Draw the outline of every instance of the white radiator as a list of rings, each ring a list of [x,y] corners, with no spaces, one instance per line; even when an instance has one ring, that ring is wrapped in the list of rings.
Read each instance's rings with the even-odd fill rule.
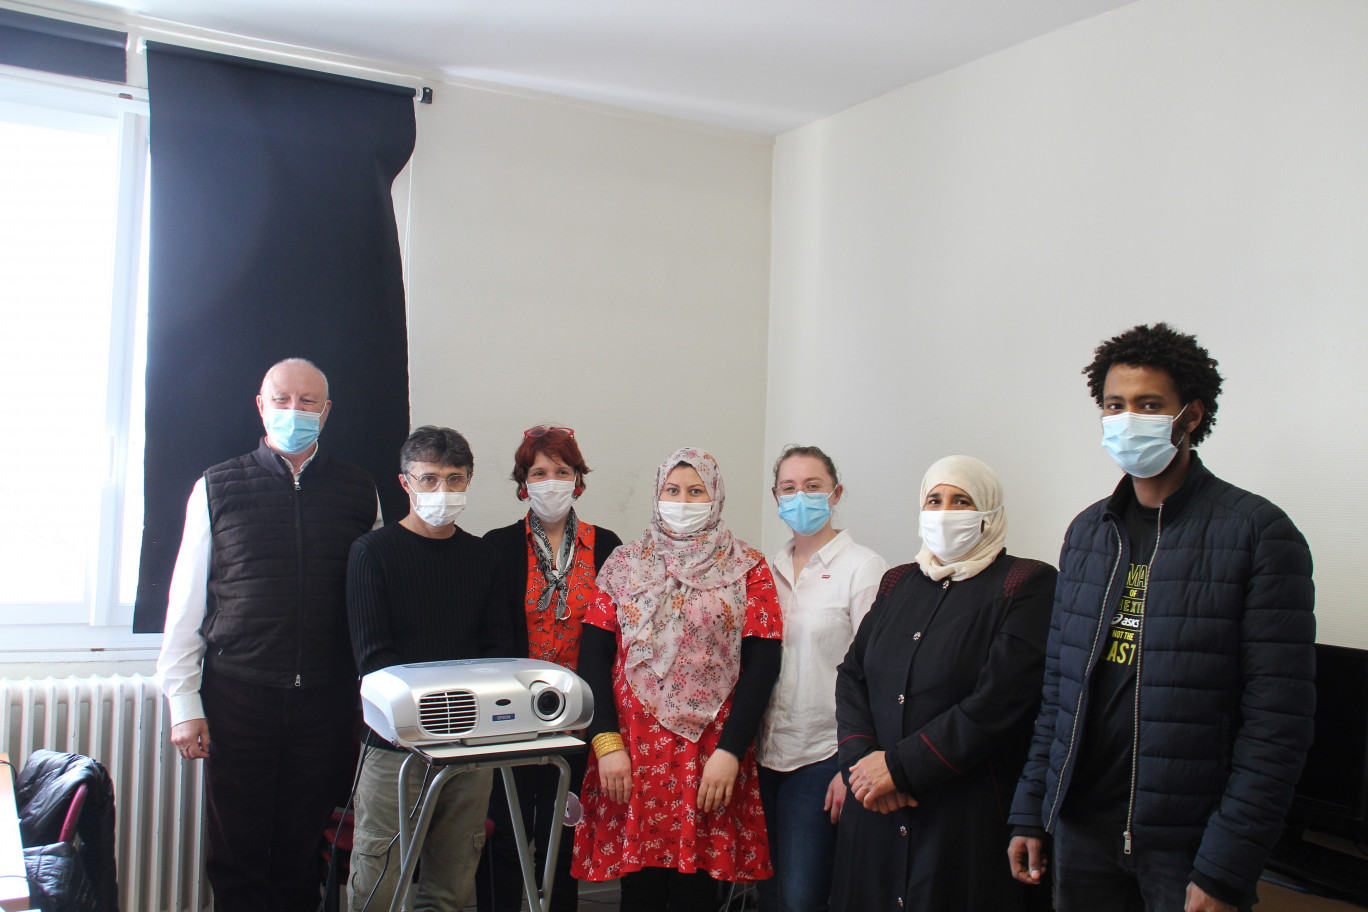
[[[44,748],[90,756],[105,765],[113,780],[117,820],[116,843],[121,912],[199,912],[210,907],[208,887],[204,872],[203,762],[182,760],[169,742],[170,718],[155,679],[140,674],[37,679],[0,679],[0,748],[20,767],[34,749]]]

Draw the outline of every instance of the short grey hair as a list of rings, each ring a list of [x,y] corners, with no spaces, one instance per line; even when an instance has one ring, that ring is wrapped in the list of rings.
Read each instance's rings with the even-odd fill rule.
[[[263,377],[262,386],[259,392],[264,392],[265,378],[278,367],[290,365],[302,365],[314,369],[323,378],[324,386],[325,400],[330,398],[329,391],[329,383],[326,374],[311,360],[301,357],[290,357],[281,360],[272,365]]]
[[[400,471],[407,475],[413,464],[420,461],[466,469],[468,473],[473,473],[473,454],[465,437],[451,428],[426,425],[413,430],[401,448],[400,457]]]

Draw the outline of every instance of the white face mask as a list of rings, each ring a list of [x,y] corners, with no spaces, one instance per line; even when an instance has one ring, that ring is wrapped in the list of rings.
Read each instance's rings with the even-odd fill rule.
[[[464,509],[467,496],[465,492],[455,492],[438,491],[429,493],[415,492],[414,512],[429,525],[440,527],[453,524]]]
[[[706,524],[711,514],[712,502],[693,503],[666,501],[658,501],[658,507],[662,521],[676,534],[687,535],[700,531]]]
[[[920,530],[923,543],[942,563],[952,563],[973,550],[983,536],[984,520],[997,510],[984,512],[972,510],[922,510],[920,514]]]
[[[543,523],[558,523],[566,517],[574,501],[575,480],[554,479],[527,483],[526,488],[531,509]]]

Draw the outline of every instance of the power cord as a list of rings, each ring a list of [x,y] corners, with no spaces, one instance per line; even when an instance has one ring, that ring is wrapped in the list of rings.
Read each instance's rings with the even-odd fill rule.
[[[365,744],[357,768],[349,796],[330,845],[330,856],[324,891],[315,912],[323,912],[328,898],[337,887],[336,881],[338,860],[337,843],[348,814],[352,809],[361,774],[366,758],[372,749],[371,745]]]
[[[398,841],[400,833],[396,832],[387,845],[381,869],[362,908],[361,912],[368,912],[370,904],[385,875],[394,845]],[[424,777],[418,795],[407,816],[411,822],[422,803],[430,784],[430,777],[433,769],[430,765],[425,768]],[[401,884],[396,886],[396,890],[400,889],[407,890],[408,884]]]

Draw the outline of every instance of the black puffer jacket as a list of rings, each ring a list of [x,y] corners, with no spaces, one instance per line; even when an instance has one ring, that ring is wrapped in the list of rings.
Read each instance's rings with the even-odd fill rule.
[[[1306,542],[1286,514],[1270,502],[1215,478],[1194,455],[1183,485],[1160,508],[1158,542],[1149,573],[1144,625],[1136,663],[1138,711],[1134,799],[1130,830],[1135,848],[1184,848],[1195,852],[1194,879],[1210,878],[1245,895],[1252,894],[1271,845],[1277,840],[1311,739],[1315,700],[1312,560]],[[1130,551],[1120,512],[1134,493],[1128,476],[1110,499],[1090,506],[1071,523],[1062,552],[1048,645],[1042,708],[1009,823],[1025,828],[1053,830],[1077,762],[1091,677],[1107,622],[1118,602]]]
[[[93,891],[86,891],[81,885],[81,880],[39,878],[49,890],[54,885],[61,887],[60,895],[46,895],[45,899],[63,909],[77,908],[91,912],[118,912],[118,894],[115,854],[115,808],[112,782],[104,766],[89,757],[40,749],[31,754],[17,780],[16,794],[21,837],[25,847],[42,847],[57,843],[72,799],[79,786],[85,783],[87,792],[77,825],[77,834],[80,838],[79,858]],[[42,857],[34,854],[30,863],[44,869]]]

